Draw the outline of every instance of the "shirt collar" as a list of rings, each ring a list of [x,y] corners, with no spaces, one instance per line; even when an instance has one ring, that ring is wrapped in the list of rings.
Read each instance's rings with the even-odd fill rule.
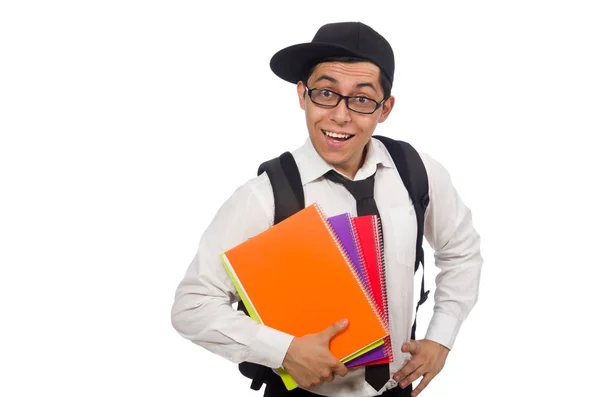
[[[294,152],[293,155],[297,163],[303,186],[319,178],[334,168],[321,157],[315,149],[309,136],[303,145]],[[393,161],[382,143],[378,140],[371,138],[365,161],[363,165],[358,171],[355,177],[355,181],[367,178],[375,172],[378,165],[388,168],[393,168]]]

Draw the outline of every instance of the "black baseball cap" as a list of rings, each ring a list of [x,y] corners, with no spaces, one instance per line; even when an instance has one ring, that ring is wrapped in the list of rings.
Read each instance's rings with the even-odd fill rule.
[[[327,58],[332,57],[356,57],[373,63],[393,82],[395,64],[393,50],[387,40],[372,28],[360,22],[339,22],[324,25],[318,29],[311,43],[305,43],[289,46],[279,51],[271,58],[270,67],[275,74],[284,80],[295,84],[304,78],[308,69]]]

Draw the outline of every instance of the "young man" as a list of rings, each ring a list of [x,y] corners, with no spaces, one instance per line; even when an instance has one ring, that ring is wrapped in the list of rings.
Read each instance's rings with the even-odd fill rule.
[[[264,393],[266,397],[323,395],[349,397],[418,395],[441,370],[462,323],[476,302],[482,261],[479,246],[479,236],[472,225],[470,212],[455,190],[445,169],[428,155],[421,155],[428,176],[430,201],[425,214],[424,235],[435,251],[436,264],[441,270],[436,282],[434,313],[424,340],[411,340],[411,327],[413,323],[413,286],[417,231],[414,208],[393,161],[385,146],[372,136],[378,124],[385,121],[394,107],[394,98],[390,93],[394,75],[394,58],[392,48],[386,40],[369,26],[353,22],[328,24],[321,27],[311,42],[287,47],[273,56],[270,66],[276,75],[296,85],[300,108],[305,112],[308,137],[304,145],[292,153],[299,170],[306,203],[318,202],[325,214],[333,215],[345,212],[357,216],[357,201],[338,177],[359,181],[374,178],[374,198],[383,226],[389,325],[395,360],[391,364],[349,369],[335,359],[328,349],[329,340],[344,329],[347,324],[337,323],[317,334],[294,337],[255,322],[231,305],[240,299],[219,259],[219,254],[272,226],[274,222],[274,198],[268,175],[264,173],[241,186],[223,205],[201,238],[199,249],[177,291],[172,311],[172,325],[184,337],[236,363],[251,362],[274,368],[285,367],[301,388],[288,393],[276,376],[270,378]],[[421,378],[418,386],[412,392],[412,382]]]

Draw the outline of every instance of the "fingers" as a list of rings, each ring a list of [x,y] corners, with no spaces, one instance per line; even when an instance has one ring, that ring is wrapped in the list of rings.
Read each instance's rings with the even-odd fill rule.
[[[315,371],[309,374],[305,377],[299,381],[296,383],[301,387],[305,389],[310,389],[321,384],[326,381],[333,381],[333,373],[328,370],[324,370],[320,372]]]
[[[348,320],[344,319],[333,324],[327,328],[323,331],[321,333],[327,340],[328,341],[341,332],[346,328],[348,324]]]
[[[343,377],[348,373],[348,369],[340,362],[334,359],[333,363],[329,365],[329,369],[325,369],[320,373],[321,383],[326,382],[333,382],[334,378],[336,374]]]
[[[318,382],[316,379],[311,383],[311,387],[316,386],[319,384],[326,382],[330,383],[333,382],[336,373],[336,369],[330,368],[332,369],[325,369],[320,372],[320,378]]]
[[[326,382],[330,383],[334,381],[336,374],[343,377],[348,373],[348,369],[340,362],[335,359],[332,355],[327,362],[323,362],[320,370],[312,370],[303,377],[297,381],[297,384],[303,388],[308,389],[312,388]]]
[[[411,384],[419,378],[424,375],[425,371],[425,366],[422,365],[417,368],[404,379],[400,382],[400,386],[403,390],[405,388],[410,384]]]
[[[334,378],[334,374],[332,370],[327,368],[323,368],[319,373],[320,377],[320,383],[327,382],[332,382]]]
[[[348,370],[346,366],[342,363],[338,361],[336,365],[332,367],[332,371],[336,374],[342,377],[346,376],[348,372]]]
[[[415,397],[423,391],[428,385],[433,378],[433,376],[427,373],[419,383],[417,387],[415,388],[411,394],[411,397]]]
[[[393,377],[396,382],[399,382],[404,379],[412,373],[419,367],[423,364],[414,360],[409,360]]]

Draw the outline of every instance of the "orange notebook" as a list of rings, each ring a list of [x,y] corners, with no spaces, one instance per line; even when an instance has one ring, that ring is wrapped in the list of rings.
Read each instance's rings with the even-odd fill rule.
[[[313,204],[283,221],[222,254],[221,259],[253,318],[268,326],[298,337],[323,330],[335,322],[345,318],[349,320],[348,327],[330,341],[330,350],[339,361],[346,361],[368,349],[381,345],[388,334],[387,328],[377,309],[375,302],[370,299],[324,215],[317,204]]]

